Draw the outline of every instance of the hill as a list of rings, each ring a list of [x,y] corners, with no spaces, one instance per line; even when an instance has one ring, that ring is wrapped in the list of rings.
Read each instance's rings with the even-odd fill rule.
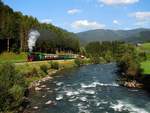
[[[150,41],[150,35],[147,34],[150,34],[150,29],[138,28],[140,29],[126,30],[108,30],[102,29],[92,30],[84,32],[77,33],[77,35],[82,43],[86,43],[92,41],[113,41],[117,40],[131,42],[147,41]]]

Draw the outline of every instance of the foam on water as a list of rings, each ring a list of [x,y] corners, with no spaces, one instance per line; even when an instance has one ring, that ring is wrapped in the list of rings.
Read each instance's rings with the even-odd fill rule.
[[[119,85],[115,83],[108,84],[104,83],[97,82],[93,82],[93,83],[87,85],[83,83],[81,83],[81,88],[94,88],[98,86],[107,86],[118,87]]]
[[[80,93],[77,91],[66,91],[66,95],[68,96],[72,96],[77,95]]]
[[[149,113],[149,112],[141,108],[139,108],[132,104],[119,100],[118,99],[117,104],[113,104],[112,102],[110,107],[114,109],[116,111],[122,112],[123,111],[129,111],[131,113]]]
[[[68,101],[72,102],[77,100],[79,98],[77,97],[73,98],[72,98],[68,100]]]
[[[82,93],[94,95],[96,93],[94,92],[96,91],[92,90],[87,89],[89,90],[82,89],[78,90],[81,92],[79,93]]]
[[[56,83],[57,86],[61,86],[63,83],[64,82],[60,82]]]
[[[86,100],[87,102],[87,98],[85,97],[80,97],[80,100],[85,102]]]
[[[80,103],[78,104],[77,104],[79,111],[78,113],[90,113],[90,111],[88,109],[89,106],[88,105],[86,106],[81,103]]]
[[[63,96],[62,95],[58,95],[56,98],[57,101],[58,99],[58,101],[63,99]]]
[[[96,87],[96,84],[94,83],[87,85],[83,83],[81,83],[81,87],[84,88],[91,88],[94,87],[92,88]]]

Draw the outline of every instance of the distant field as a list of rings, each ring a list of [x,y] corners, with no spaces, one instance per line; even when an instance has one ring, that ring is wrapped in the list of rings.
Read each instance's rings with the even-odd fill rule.
[[[150,74],[150,43],[145,43],[143,44],[142,44],[136,49],[140,52],[146,52],[147,60],[148,61],[141,62],[141,69],[143,70],[143,74]]]
[[[150,43],[145,43],[143,44],[142,44],[140,48],[143,50],[149,50],[150,52]]]
[[[145,43],[143,44],[142,44],[139,46],[137,48],[138,51],[150,51],[150,43]]]
[[[146,54],[147,60],[150,60],[150,43],[143,43],[145,44],[141,44],[138,48],[137,46],[137,51],[140,52],[145,52]]]
[[[150,61],[144,61],[146,62],[142,62],[141,65],[141,69],[143,69],[143,74],[150,74]]]
[[[9,62],[7,61],[14,63],[20,62],[24,62],[27,61],[27,54],[26,53],[22,53],[18,54],[10,52],[9,53],[7,52],[0,54],[0,65],[2,63]]]

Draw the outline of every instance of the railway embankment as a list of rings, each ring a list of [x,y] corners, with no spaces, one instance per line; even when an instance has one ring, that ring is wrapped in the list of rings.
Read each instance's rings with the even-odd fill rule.
[[[71,60],[58,60],[42,61],[29,62],[15,63],[16,69],[17,70],[21,73],[23,73],[24,76],[26,80],[27,84],[29,84],[29,87],[33,86],[33,85],[39,81],[43,80],[47,80],[46,79],[51,77],[54,74],[60,70],[68,68],[72,68],[76,66],[76,65],[73,59]]]

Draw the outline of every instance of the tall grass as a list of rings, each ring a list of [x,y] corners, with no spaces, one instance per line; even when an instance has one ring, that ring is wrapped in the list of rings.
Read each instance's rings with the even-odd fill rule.
[[[1,54],[0,55],[0,63],[4,63],[10,61],[8,62],[14,63],[18,62],[22,62],[26,61],[27,57],[27,54],[23,52],[19,54],[18,54],[11,52],[5,52]]]

